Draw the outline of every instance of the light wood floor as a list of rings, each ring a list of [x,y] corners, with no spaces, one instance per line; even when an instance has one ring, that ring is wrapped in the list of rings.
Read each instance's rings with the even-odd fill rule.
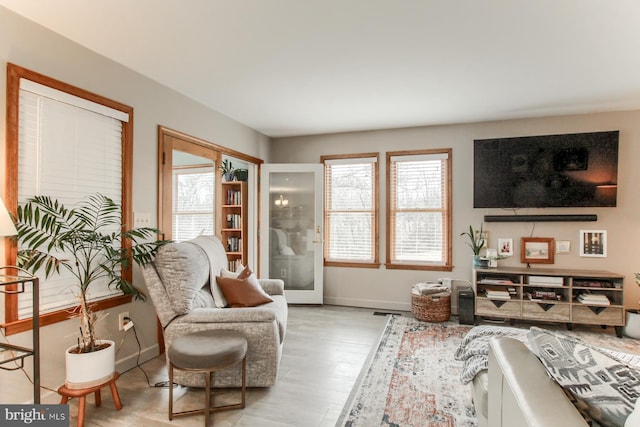
[[[247,391],[246,409],[221,412],[213,415],[213,423],[216,427],[237,426],[258,426],[262,427],[291,426],[334,426],[365,361],[378,339],[387,320],[386,316],[373,315],[375,310],[332,306],[315,307],[291,306],[278,383],[270,388],[254,388]],[[97,408],[93,404],[93,396],[87,399],[86,426],[178,426],[183,427],[200,426],[204,425],[204,415],[198,415],[168,420],[168,388],[149,387],[143,373],[136,368],[121,375],[117,383],[123,405],[122,411],[115,411],[109,391],[105,389],[102,394],[102,406]],[[174,390],[175,411],[201,407],[204,399],[202,390],[182,388]],[[163,355],[142,365],[152,385],[168,379]],[[226,391],[217,394],[216,405],[226,402],[230,403],[240,395],[234,391]],[[72,416],[71,425],[76,424],[77,403],[72,400],[70,411]]]

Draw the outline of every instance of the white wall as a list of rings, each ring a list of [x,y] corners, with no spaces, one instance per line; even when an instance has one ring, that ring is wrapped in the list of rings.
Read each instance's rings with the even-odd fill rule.
[[[617,208],[573,208],[521,209],[518,214],[597,214],[598,222],[540,223],[485,223],[484,228],[489,231],[490,247],[497,247],[497,237],[514,238],[514,257],[499,262],[499,266],[522,266],[519,261],[519,243],[521,237],[549,237],[571,241],[571,253],[567,255],[556,255],[555,265],[543,265],[552,268],[578,268],[613,271],[625,276],[625,305],[629,308],[638,307],[640,290],[635,283],[633,273],[640,270],[640,199],[637,192],[640,179],[640,111],[440,126],[273,139],[271,158],[273,162],[297,162],[318,163],[321,155],[371,152],[381,152],[380,188],[381,224],[380,234],[382,241],[380,245],[381,263],[385,261],[385,215],[384,208],[386,201],[384,153],[388,151],[452,147],[453,153],[453,272],[437,272],[388,270],[383,266],[377,269],[325,267],[325,303],[393,309],[410,309],[410,288],[416,282],[446,277],[471,281],[471,251],[459,235],[472,224],[476,228],[482,223],[484,215],[510,214],[511,211],[472,208],[472,157],[474,139],[612,130],[620,130],[618,204]],[[578,255],[580,229],[603,229],[608,231],[608,258],[585,258]]]
[[[269,138],[120,65],[73,43],[5,9],[0,7],[0,151],[3,189],[4,185],[6,116],[6,63],[10,62],[134,107],[134,150],[133,211],[150,213],[155,223],[157,204],[157,128],[159,124],[256,157],[266,159]],[[120,371],[135,366],[137,345],[131,333],[125,335],[117,330],[117,314],[122,311],[128,311],[136,326],[143,350],[143,361],[157,354],[155,312],[150,301],[133,303],[105,311],[109,314],[102,324],[102,336],[108,336],[118,344],[117,358]],[[43,328],[41,334],[43,352],[42,363],[42,385],[55,391],[64,381],[64,350],[76,342],[78,320],[71,320]],[[21,372],[0,372],[0,403],[31,403],[32,396],[30,386]],[[31,332],[7,337],[11,343],[30,346]],[[59,402],[59,397],[54,393],[44,391],[44,402]],[[136,269],[134,277],[135,284],[144,288],[141,276]],[[2,311],[5,303],[2,299],[0,306]],[[27,367],[31,366],[31,359],[27,359]],[[168,64],[176,68],[180,64]]]

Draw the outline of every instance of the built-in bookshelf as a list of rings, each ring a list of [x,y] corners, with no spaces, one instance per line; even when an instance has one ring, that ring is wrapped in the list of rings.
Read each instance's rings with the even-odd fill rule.
[[[242,181],[222,182],[221,233],[221,240],[227,253],[228,263],[228,269],[231,271],[236,271],[237,267],[246,263],[247,257],[247,250],[245,241],[247,230],[247,189],[246,182]]]
[[[568,327],[575,323],[614,326],[619,337],[625,320],[623,293],[623,276],[605,271],[515,268],[474,269],[475,309],[476,316],[483,317],[566,323]]]

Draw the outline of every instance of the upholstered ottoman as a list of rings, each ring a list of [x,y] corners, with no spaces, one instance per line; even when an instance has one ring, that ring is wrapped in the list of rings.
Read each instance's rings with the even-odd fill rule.
[[[230,330],[205,330],[177,337],[172,343],[168,351],[169,365],[169,421],[175,416],[193,415],[205,413],[205,426],[209,425],[211,413],[232,409],[241,409],[245,407],[246,380],[246,354],[248,346],[247,341],[242,333]],[[205,377],[205,406],[201,409],[173,413],[173,384],[174,369],[203,373]],[[233,365],[242,362],[241,403],[215,407],[211,407],[211,393],[212,377],[216,371]]]

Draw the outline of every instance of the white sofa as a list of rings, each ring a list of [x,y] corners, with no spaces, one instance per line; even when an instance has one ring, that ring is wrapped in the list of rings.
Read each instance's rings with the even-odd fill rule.
[[[479,373],[473,380],[474,401],[480,427],[486,426],[493,427],[533,426],[544,427],[585,427],[589,425],[559,385],[550,378],[545,367],[537,357],[519,340],[507,337],[496,337],[489,341],[489,368]],[[632,414],[627,417],[624,427],[640,426],[640,401],[639,399]]]
[[[535,355],[520,341],[512,338],[501,337],[489,340],[489,369],[477,375],[475,381],[488,381],[487,422],[489,427],[538,426],[586,427],[588,424],[559,386],[548,376],[544,367]]]
[[[283,283],[280,279],[260,279],[259,283],[273,301],[256,307],[230,308],[216,308],[210,284],[227,264],[226,254],[220,241],[215,236],[202,236],[192,241],[171,243],[160,248],[153,262],[143,267],[143,276],[163,329],[164,344],[168,348],[176,337],[187,333],[213,329],[226,329],[240,331],[248,340],[247,363],[247,387],[266,387],[276,384],[286,329],[288,312]],[[214,387],[235,387],[241,384],[240,370],[233,367],[216,372]],[[204,387],[203,375],[176,370],[174,381],[179,384],[196,387]]]

